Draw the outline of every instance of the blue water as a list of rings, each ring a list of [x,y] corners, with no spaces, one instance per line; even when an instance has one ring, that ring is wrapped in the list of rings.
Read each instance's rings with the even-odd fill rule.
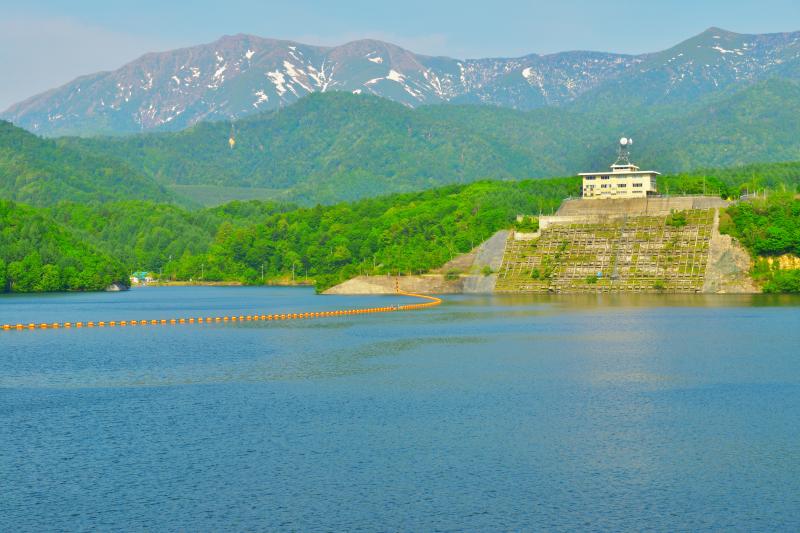
[[[800,529],[800,303],[797,297],[741,296],[516,297],[452,296],[440,307],[412,312],[287,322],[0,332],[0,531],[157,530],[182,531],[359,530],[369,531],[614,530],[707,530],[796,531]],[[0,297],[0,323],[175,317],[288,310],[309,311],[400,302],[406,298],[316,296],[306,289],[168,288],[121,293]]]

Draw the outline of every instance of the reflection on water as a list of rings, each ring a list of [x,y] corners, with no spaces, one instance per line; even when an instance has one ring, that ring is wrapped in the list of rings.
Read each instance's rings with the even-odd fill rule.
[[[276,323],[213,324],[171,327],[0,332],[0,485],[5,496],[0,506],[2,530],[156,529],[179,530],[586,530],[798,530],[800,501],[800,332],[800,299],[791,296],[593,295],[565,296],[463,296],[447,297],[445,305],[423,311]],[[135,290],[128,293],[0,297],[0,322],[122,319],[234,313],[311,311],[405,301],[399,297],[320,297],[304,289],[176,288]]]

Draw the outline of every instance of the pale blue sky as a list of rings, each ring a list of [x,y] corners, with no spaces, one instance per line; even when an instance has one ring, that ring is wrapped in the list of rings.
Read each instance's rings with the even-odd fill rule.
[[[316,44],[331,45],[366,37],[385,39],[420,53],[465,57],[510,56],[578,49],[634,53],[662,50],[713,25],[746,34],[800,30],[800,0],[642,0],[629,2],[598,0],[501,0],[472,2],[467,0],[329,1],[296,0],[286,1],[220,0],[196,0],[189,2],[162,0],[0,0],[0,109],[33,94],[67,82],[77,76],[101,70],[114,69],[144,53],[212,41],[225,34],[246,33]]]

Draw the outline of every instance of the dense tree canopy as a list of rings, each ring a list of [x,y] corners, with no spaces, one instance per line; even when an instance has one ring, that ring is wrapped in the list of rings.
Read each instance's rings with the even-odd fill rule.
[[[114,282],[127,283],[127,274],[121,263],[83,242],[40,211],[8,201],[0,201],[0,291],[25,292],[42,292],[72,290],[101,290]]]

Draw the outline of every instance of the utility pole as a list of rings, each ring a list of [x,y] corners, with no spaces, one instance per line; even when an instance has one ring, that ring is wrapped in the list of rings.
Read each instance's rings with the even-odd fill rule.
[[[292,269],[292,283],[296,282],[295,281],[295,263],[293,260]]]
[[[204,262],[201,266],[201,280],[204,280]]]
[[[264,264],[262,261],[261,270],[261,280],[263,284],[264,276]]]

